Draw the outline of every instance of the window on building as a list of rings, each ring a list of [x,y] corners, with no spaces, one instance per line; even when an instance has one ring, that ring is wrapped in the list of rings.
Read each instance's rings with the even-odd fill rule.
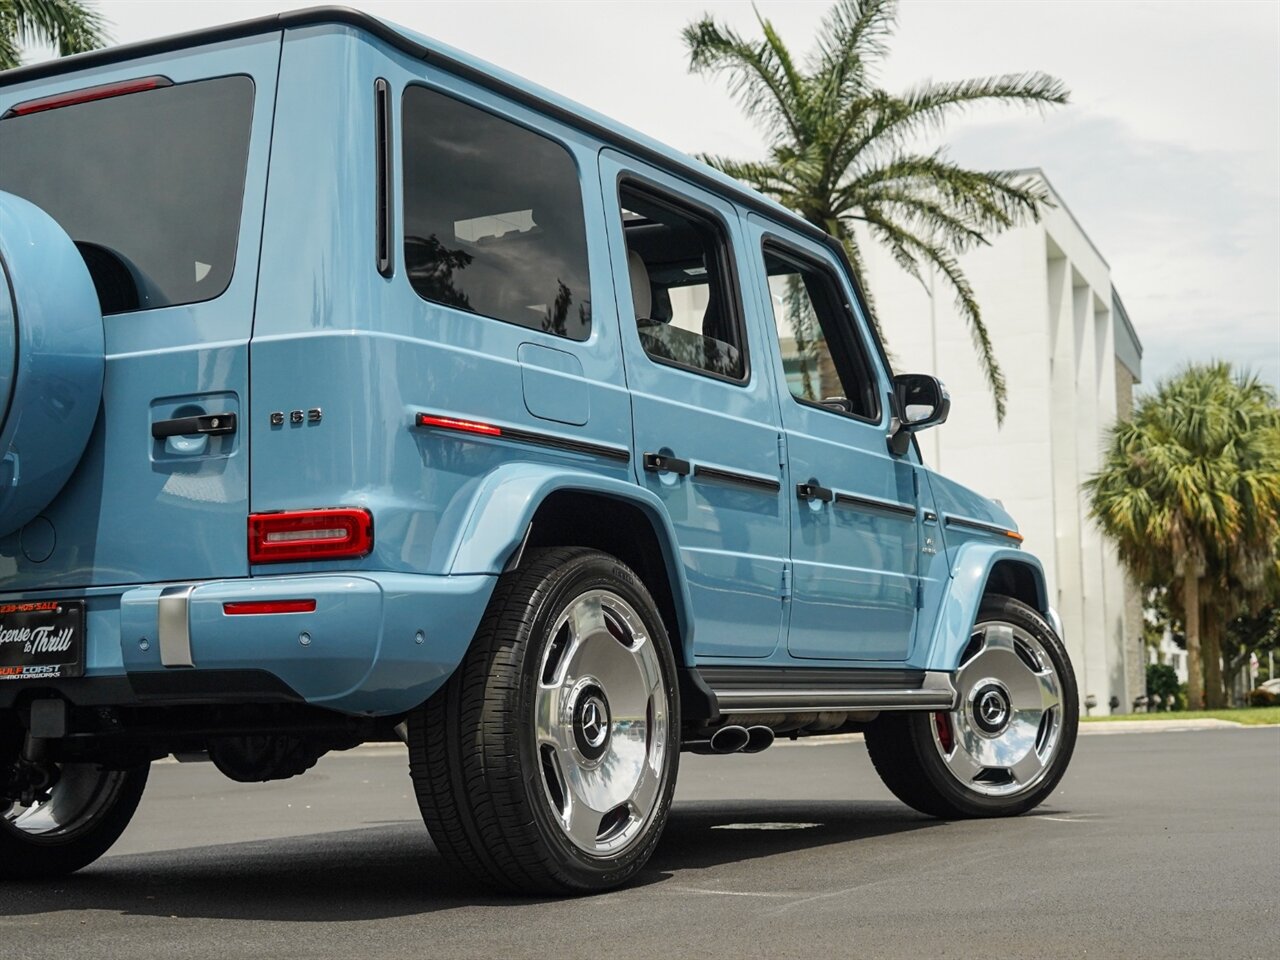
[[[827,268],[766,245],[764,255],[770,297],[788,390],[797,401],[838,410],[866,420],[879,420],[878,390],[862,343],[848,311],[837,280]]]
[[[729,262],[729,247],[723,228],[714,218],[667,199],[625,185],[620,192],[635,316],[642,346],[653,360],[735,381],[746,380],[746,356],[737,298],[733,293]]]
[[[417,293],[429,301],[576,340],[587,340],[591,329],[590,292],[585,225],[578,170],[568,150],[551,139],[423,86],[408,86],[403,99],[404,214],[406,275]]]

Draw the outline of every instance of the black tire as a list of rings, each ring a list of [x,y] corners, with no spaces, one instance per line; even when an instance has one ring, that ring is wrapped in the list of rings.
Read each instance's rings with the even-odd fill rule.
[[[625,565],[610,555],[584,548],[552,548],[528,552],[519,569],[502,575],[465,659],[445,686],[409,717],[410,768],[420,809],[432,838],[446,860],[488,886],[526,894],[563,894],[605,891],[624,884],[641,870],[657,845],[666,822],[677,775],[680,741],[680,722],[675,663],[661,617],[642,581]],[[652,648],[645,661],[651,671],[661,669],[662,691],[650,687],[650,710],[643,728],[645,758],[661,755],[646,791],[647,815],[629,824],[625,848],[608,855],[589,854],[575,845],[561,824],[537,739],[535,708],[552,656],[570,657],[554,645],[570,646],[557,622],[585,597],[599,596],[598,590],[620,598],[638,618]],[[605,706],[603,728],[613,731],[612,714]],[[573,706],[572,736],[578,736],[578,708]],[[614,740],[605,740],[600,749],[614,749]]]
[[[85,813],[68,823],[66,829],[40,834],[29,833],[0,816],[0,880],[25,880],[57,878],[73,873],[94,862],[110,849],[129,825],[142,797],[149,776],[149,764],[122,771],[107,771],[92,765],[80,764],[63,768],[63,783],[53,788],[56,799],[58,787],[75,777],[80,784],[97,784],[85,793]]]
[[[1041,772],[1022,789],[1010,773],[1007,786],[998,784],[999,770],[993,770],[992,785],[966,784],[944,760],[938,726],[966,722],[961,712],[969,708],[963,688],[958,711],[942,715],[919,712],[884,712],[866,731],[865,740],[872,763],[886,786],[903,802],[924,814],[945,819],[1015,816],[1033,809],[1050,796],[1066,771],[1074,749],[1078,723],[1078,696],[1075,678],[1065,647],[1045,619],[1034,609],[1014,599],[996,595],[984,599],[975,624],[975,639],[987,626],[1004,623],[1026,632],[1040,647],[1056,674],[1060,690],[1059,713],[1054,726],[1045,730],[1046,746]],[[1009,791],[999,796],[985,793],[982,789]]]

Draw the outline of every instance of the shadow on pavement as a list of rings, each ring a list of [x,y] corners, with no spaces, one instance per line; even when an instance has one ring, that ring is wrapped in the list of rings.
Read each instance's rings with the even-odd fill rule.
[[[67,911],[102,910],[137,916],[301,922],[357,921],[415,915],[470,906],[536,903],[532,899],[496,896],[447,866],[418,823],[403,823],[327,834],[110,857],[76,875],[56,881],[4,884],[0,901],[0,918],[49,916]],[[762,858],[836,844],[851,843],[937,824],[895,803],[718,801],[677,803],[656,855],[631,888],[663,883],[679,871]]]

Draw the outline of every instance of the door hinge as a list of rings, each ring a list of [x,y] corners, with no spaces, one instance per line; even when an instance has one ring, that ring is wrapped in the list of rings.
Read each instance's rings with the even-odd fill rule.
[[[778,466],[785,469],[787,459],[786,450],[786,442],[784,434],[781,433],[777,434]]]
[[[791,565],[785,562],[782,569],[781,584],[781,598],[784,600],[790,599],[792,595],[792,578]]]
[[[922,610],[924,603],[923,583],[918,580],[916,588],[916,608]]]

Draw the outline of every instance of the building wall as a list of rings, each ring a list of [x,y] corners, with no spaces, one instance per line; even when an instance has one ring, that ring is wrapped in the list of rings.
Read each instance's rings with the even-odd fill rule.
[[[868,273],[866,278],[896,371],[933,372],[946,383],[953,399],[949,423],[919,435],[926,462],[948,476],[1002,502],[1018,522],[1027,550],[1036,554],[1044,565],[1052,603],[1061,615],[1082,698],[1093,694],[1102,713],[1114,696],[1125,712],[1142,688],[1140,605],[1134,629],[1134,593],[1112,548],[1089,518],[1081,483],[1100,466],[1104,432],[1131,403],[1134,372],[1124,365],[1140,348],[1117,316],[1109,267],[1062,202],[1038,223],[1012,230],[961,256],[960,262],[973,287],[1008,386],[1005,424],[997,427],[993,402],[967,327],[948,287],[926,270],[922,282],[908,275],[869,236],[860,238]]]

